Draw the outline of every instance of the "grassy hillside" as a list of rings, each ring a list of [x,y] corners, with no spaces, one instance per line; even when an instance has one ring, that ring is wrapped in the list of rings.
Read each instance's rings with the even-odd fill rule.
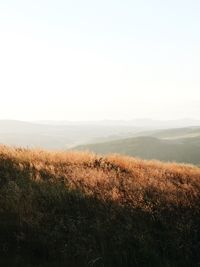
[[[184,127],[186,128],[169,129],[162,130],[158,130],[153,133],[148,134],[150,135],[158,138],[167,139],[174,139],[187,138],[196,137],[200,137],[200,127]]]
[[[145,159],[155,159],[165,161],[173,161],[185,163],[190,163],[200,165],[200,136],[193,137],[187,138],[178,138],[160,139],[155,137],[147,136],[142,137],[137,137],[117,140],[108,142],[84,145],[78,146],[73,149],[78,150],[87,150],[102,154],[113,153],[117,153],[126,155],[133,156]],[[164,135],[164,133],[161,134]]]
[[[114,155],[102,157],[90,153],[60,152],[48,152],[35,150],[15,149],[1,146],[0,151],[0,266],[29,266],[30,261],[37,266],[165,266],[198,266],[200,262],[199,248],[200,240],[200,169],[196,167],[187,165],[167,164],[154,161],[145,161]]]

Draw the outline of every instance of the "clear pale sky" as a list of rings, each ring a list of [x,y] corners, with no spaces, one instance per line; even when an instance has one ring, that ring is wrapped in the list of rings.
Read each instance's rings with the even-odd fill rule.
[[[0,0],[0,119],[41,120],[45,119],[56,120],[84,120],[149,118],[164,119],[173,119],[187,117],[200,119],[200,0],[194,0],[136,0],[83,0],[12,0]]]

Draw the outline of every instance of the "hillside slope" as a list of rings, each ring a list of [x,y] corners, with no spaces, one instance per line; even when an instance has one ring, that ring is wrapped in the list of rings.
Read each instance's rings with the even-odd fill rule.
[[[62,152],[48,152],[42,151],[11,148],[0,146],[0,266],[30,266],[30,260],[36,266],[167,266],[198,266],[200,262],[199,248],[200,240],[200,169],[196,167],[187,165],[167,164],[154,161],[143,161],[128,157],[114,155],[103,157],[88,153]]]
[[[84,145],[78,146],[73,149],[81,151],[88,150],[97,153],[105,154],[110,153],[117,153],[125,155],[133,156],[138,157],[144,159],[153,159],[165,161],[173,161],[185,163],[190,163],[200,165],[200,136],[193,137],[189,138],[161,139],[155,137],[149,136],[137,137],[117,140],[108,142]]]
[[[184,128],[168,129],[162,130],[158,130],[153,133],[148,134],[148,135],[163,139],[176,139],[187,138],[196,137],[200,137],[200,127],[186,127]]]

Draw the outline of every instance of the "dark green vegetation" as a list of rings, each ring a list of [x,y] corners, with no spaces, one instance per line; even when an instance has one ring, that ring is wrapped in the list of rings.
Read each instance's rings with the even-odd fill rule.
[[[87,153],[62,153],[38,151],[0,147],[0,262],[1,266],[63,266],[121,266],[176,266],[187,267],[200,266],[200,169],[192,166],[143,161],[132,158],[116,156],[102,157]]]
[[[86,145],[78,146],[74,149],[79,150],[89,150],[94,152],[103,154],[110,153],[118,153],[131,156],[134,156],[145,159],[155,159],[165,161],[173,161],[186,163],[190,163],[200,165],[200,128],[195,128],[187,127],[189,128],[174,129],[150,132],[144,132],[140,134],[144,136],[142,136],[112,141]]]

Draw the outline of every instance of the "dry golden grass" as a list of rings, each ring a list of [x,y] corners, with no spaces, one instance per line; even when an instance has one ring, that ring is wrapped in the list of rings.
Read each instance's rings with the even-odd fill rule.
[[[176,204],[180,204],[184,206],[190,206],[199,195],[200,191],[200,168],[192,165],[169,163],[162,163],[158,161],[148,161],[117,155],[110,155],[103,157],[87,152],[49,152],[41,150],[32,150],[0,146],[0,155],[1,159],[6,159],[12,161],[16,168],[22,171],[28,167],[33,173],[32,179],[38,181],[42,182],[46,173],[51,183],[63,180],[67,187],[74,189],[79,188],[86,194],[98,196],[101,200],[113,200],[122,205],[125,203],[143,208],[145,208],[143,194],[144,190],[159,191],[163,200]]]
[[[200,261],[197,251],[199,247],[200,184],[200,168],[190,165],[182,165],[174,163],[162,163],[158,161],[146,161],[129,157],[124,157],[117,155],[110,155],[102,157],[88,152],[49,152],[41,150],[32,150],[0,146],[0,216],[4,217],[13,215],[19,220],[14,231],[16,242],[22,248],[29,246],[29,251],[35,251],[38,245],[41,251],[37,255],[46,255],[43,245],[46,244],[43,238],[49,241],[48,258],[50,254],[62,256],[66,261],[73,263],[73,256],[78,259],[74,266],[196,266]],[[30,240],[35,232],[42,237],[39,245]],[[9,238],[4,237],[4,245],[15,250],[9,243]],[[66,243],[69,238],[74,239],[70,241],[71,247],[67,247]],[[88,253],[86,259],[83,263],[84,255]],[[52,237],[54,226],[57,229]],[[75,218],[69,222],[69,216]],[[46,230],[41,224],[46,224]],[[68,223],[74,223],[73,227]],[[94,260],[99,258],[98,263]],[[87,239],[86,231],[89,235]],[[94,261],[96,265],[91,265]]]

